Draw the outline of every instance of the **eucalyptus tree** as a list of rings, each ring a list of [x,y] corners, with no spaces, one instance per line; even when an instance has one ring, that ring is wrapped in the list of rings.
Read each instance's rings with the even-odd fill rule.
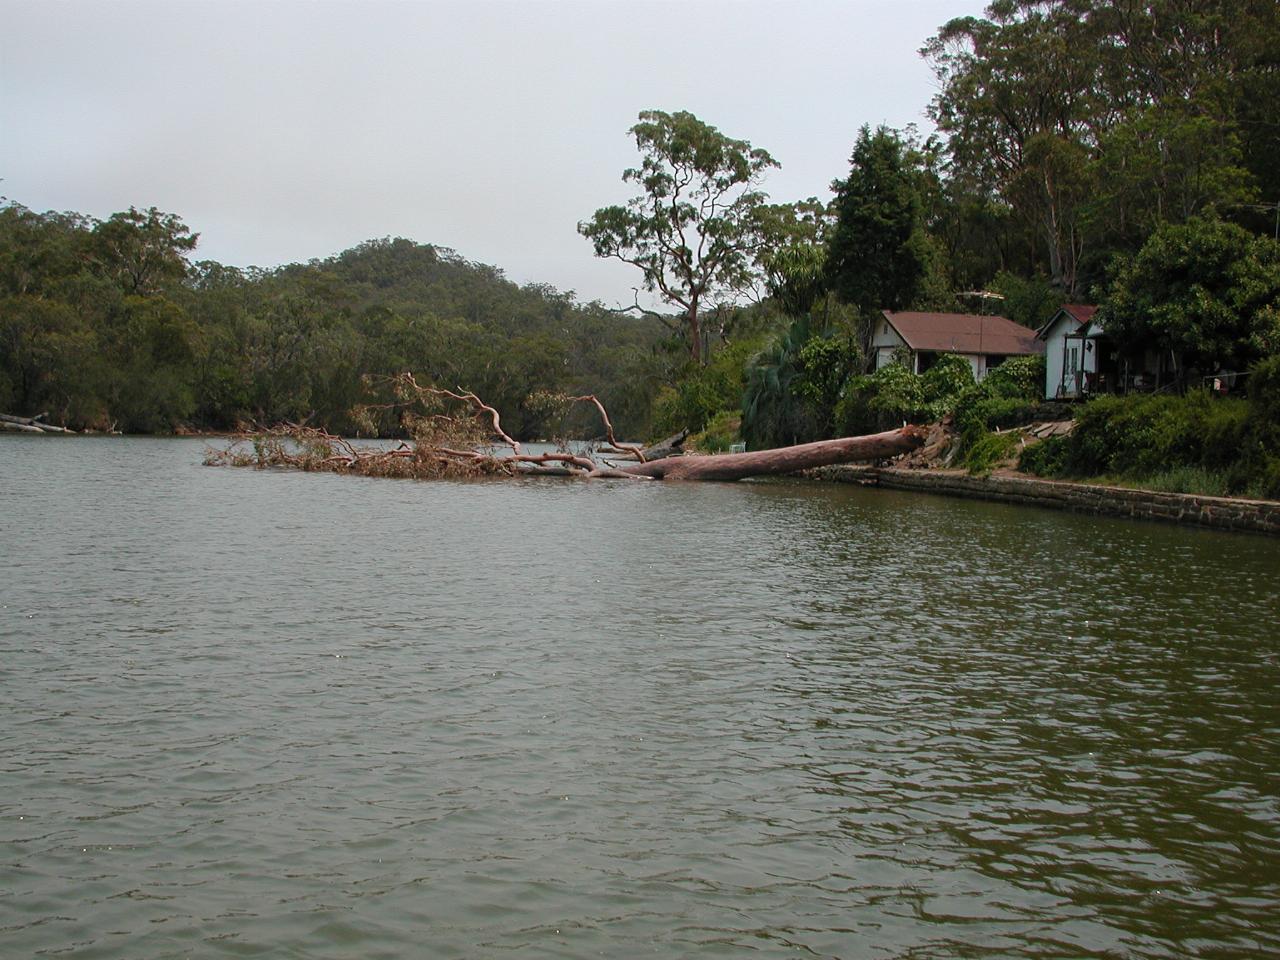
[[[116,213],[93,227],[94,260],[105,275],[115,280],[126,294],[147,296],[156,293],[165,285],[185,279],[189,268],[186,257],[196,247],[199,235],[193,234],[177,215],[163,213],[153,206],[144,212],[130,206],[129,211]]]
[[[640,167],[625,169],[622,179],[637,186],[640,192],[625,204],[599,208],[590,220],[578,223],[578,231],[592,243],[597,257],[616,259],[640,269],[644,288],[678,310],[679,320],[675,324],[653,311],[647,311],[684,336],[691,360],[703,360],[702,319],[705,308],[741,297],[757,279],[756,258],[762,242],[759,212],[768,198],[758,188],[768,170],[780,166],[767,151],[729,137],[686,110],[674,113],[644,110],[630,131],[642,156]],[[643,310],[637,300],[631,309]]]
[[[1096,39],[1091,36],[1091,21],[1079,18],[1061,2],[1020,3],[1004,0],[987,8],[988,18],[964,17],[947,22],[921,51],[932,65],[942,87],[930,106],[930,115],[947,138],[952,167],[990,195],[1013,208],[1042,243],[1051,277],[1066,293],[1075,292],[1078,268],[1084,245],[1083,204],[1093,193],[1090,148],[1108,117],[1094,92],[1098,71]]]
[[[1033,267],[1045,269],[1062,292],[1073,295],[1115,253],[1130,254],[1160,225],[1233,209],[1280,191],[1280,132],[1276,63],[1280,60],[1280,5],[1266,0],[994,0],[983,17],[964,17],[947,22],[922,50],[941,82],[929,112],[946,138],[952,183],[964,183],[974,195],[1010,212],[1042,251]]]

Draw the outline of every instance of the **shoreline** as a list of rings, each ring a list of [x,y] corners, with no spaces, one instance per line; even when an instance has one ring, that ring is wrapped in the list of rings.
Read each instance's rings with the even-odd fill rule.
[[[920,470],[848,464],[820,468],[809,474],[823,480],[907,491],[1043,507],[1079,513],[1166,522],[1215,530],[1244,531],[1280,537],[1280,501],[1258,500],[1165,492],[1097,484],[1036,478],[1007,471],[997,471],[983,477],[956,470]]]

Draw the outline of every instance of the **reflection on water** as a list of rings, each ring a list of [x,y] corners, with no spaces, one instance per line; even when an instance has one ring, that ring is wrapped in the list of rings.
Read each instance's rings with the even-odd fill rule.
[[[694,485],[536,481],[434,484],[200,468],[197,441],[16,439],[0,441],[0,951],[7,955],[392,957],[783,956],[855,957],[1250,956],[1280,952],[1280,746],[1280,544],[1272,540],[803,482]]]

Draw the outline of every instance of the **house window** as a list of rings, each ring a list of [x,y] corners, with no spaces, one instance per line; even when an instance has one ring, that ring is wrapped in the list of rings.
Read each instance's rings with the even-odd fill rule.
[[[1073,374],[1078,371],[1078,347],[1071,347],[1069,353],[1069,364],[1068,371]]]

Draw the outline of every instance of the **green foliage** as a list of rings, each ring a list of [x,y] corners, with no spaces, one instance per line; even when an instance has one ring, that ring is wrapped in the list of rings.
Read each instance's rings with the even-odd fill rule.
[[[1239,217],[1259,232],[1270,232],[1273,223],[1237,204],[1280,195],[1280,171],[1274,135],[1280,116],[1280,82],[1274,68],[1280,25],[1274,0],[1243,0],[1233,3],[1175,3],[1119,4],[1106,0],[1053,0],[1041,3],[1002,1],[988,5],[985,17],[963,16],[944,25],[923,49],[940,83],[929,111],[945,141],[941,202],[932,207],[929,225],[945,245],[958,283],[977,286],[1004,269],[1026,277],[1046,275],[1063,296],[1073,300],[1095,283],[1113,254],[1132,254],[1157,227],[1216,212]]]
[[[852,155],[848,177],[832,185],[836,195],[833,204],[837,218],[829,240],[827,267],[830,285],[843,300],[864,310],[899,309],[912,305],[922,291],[931,253],[924,228],[918,171],[911,166],[906,145],[898,134],[882,126],[873,133],[866,125],[860,130]]]
[[[895,363],[885,366],[873,374],[854,377],[848,381],[843,395],[836,408],[836,417],[840,434],[857,435],[876,432],[900,426],[904,423],[921,419],[920,412],[924,405],[920,378],[900,364]]]
[[[1232,477],[1228,471],[1197,466],[1180,465],[1143,478],[1141,485],[1143,489],[1174,493],[1186,493],[1213,496],[1229,496],[1232,492]]]
[[[862,365],[861,353],[852,332],[841,325],[831,325],[819,330],[810,314],[796,319],[748,363],[742,401],[742,437],[754,450],[820,439],[830,435],[837,421],[835,413],[841,390],[848,377]]]
[[[975,385],[972,366],[967,358],[954,354],[943,354],[921,375],[920,380],[923,400],[927,404],[947,403]]]
[[[988,372],[981,383],[969,385],[949,404],[958,436],[956,453],[961,456],[974,472],[989,470],[992,463],[1004,457],[991,458],[1002,451],[998,445],[1003,441],[992,440],[990,431],[1027,424],[1040,417],[1051,419],[1057,411],[1045,409],[1039,399],[1043,388],[1044,360],[1041,356],[1012,357]]]
[[[744,383],[743,368],[755,345],[750,341],[736,343],[717,352],[705,367],[690,363],[673,385],[663,387],[654,401],[652,433],[660,438],[686,429],[695,434],[703,430],[718,415],[726,411],[736,414]]]
[[[1018,470],[1029,474],[1046,477],[1058,477],[1066,475],[1068,460],[1071,454],[1071,442],[1068,436],[1052,436],[1036,442],[1029,444],[1022,450],[1017,464]]]
[[[987,389],[1004,396],[1012,396],[1030,399],[1039,397],[1044,387],[1046,372],[1046,362],[1043,354],[1030,356],[1011,357],[996,367],[989,370],[983,382]]]
[[[1280,452],[1280,355],[1267,358],[1254,366],[1249,373],[1247,393],[1251,414],[1252,440],[1266,448]]]
[[[1047,278],[1040,276],[1029,279],[1023,278],[1007,271],[1000,271],[991,282],[990,288],[1004,296],[999,311],[1003,316],[1036,331],[1056,314],[1062,305],[1062,293]]]
[[[173,215],[133,210],[101,222],[71,214],[36,214],[16,204],[0,205],[0,410],[22,414],[48,412],[53,423],[163,433],[183,424],[222,430],[247,421],[301,420],[339,432],[361,429],[404,434],[396,408],[380,410],[363,426],[351,418],[351,408],[365,399],[362,375],[413,371],[423,380],[475,390],[500,409],[506,429],[523,438],[548,429],[547,412],[525,401],[536,390],[601,396],[621,436],[647,435],[651,402],[668,367],[650,323],[613,314],[596,305],[582,306],[547,286],[513,284],[493,267],[468,262],[451,251],[400,239],[371,241],[326,260],[269,271],[244,271],[210,262],[186,263],[195,238]],[[599,425],[583,412],[567,427],[593,437]],[[740,390],[740,378],[725,392],[733,406]]]
[[[756,189],[768,169],[780,166],[766,151],[725,135],[687,111],[671,113],[647,109],[630,131],[643,158],[640,167],[624,171],[623,181],[636,184],[641,192],[627,203],[598,209],[590,220],[578,224],[578,231],[592,243],[596,256],[616,259],[640,269],[645,288],[681,311],[686,343],[694,361],[701,358],[700,311],[720,299],[733,299],[754,278],[754,257],[759,243],[760,211],[767,197]]]
[[[1098,317],[1121,347],[1134,352],[1152,348],[1173,351],[1189,363],[1211,371],[1217,363],[1240,370],[1253,360],[1280,351],[1280,243],[1265,237],[1256,237],[1236,225],[1212,220],[1193,220],[1183,225],[1165,226],[1156,231],[1137,254],[1121,263]]]
[[[1010,460],[1019,448],[1021,437],[1017,431],[1003,433],[985,432],[968,446],[963,459],[963,464],[971,474],[982,475],[988,474],[1000,463]]]
[[[784,313],[793,317],[810,314],[826,290],[826,248],[817,244],[791,243],[769,253],[764,259],[767,289]]]
[[[118,283],[123,292],[130,295],[144,295],[158,293],[166,284],[185,278],[188,266],[186,257],[197,246],[198,234],[192,234],[177,216],[163,213],[153,207],[144,212],[132,207],[126,212],[117,213],[93,227],[90,247],[93,261],[103,274]]]
[[[942,355],[923,375],[917,375],[898,363],[889,364],[873,374],[850,378],[836,409],[835,417],[840,434],[853,435],[876,432],[901,426],[903,422],[924,423],[937,421],[953,410],[956,403],[974,387],[972,369],[967,359],[957,355]]]
[[[1249,479],[1244,489],[1245,494],[1253,497],[1280,500],[1280,456],[1265,456],[1249,474]]]
[[[962,437],[975,440],[983,431],[1028,423],[1043,411],[1039,398],[1043,389],[1045,362],[1043,356],[1012,357],[988,372],[982,382],[967,389],[957,398],[953,407],[956,427]]]
[[[1072,449],[1066,468],[1079,475],[1151,476],[1175,465],[1223,466],[1237,458],[1249,408],[1242,400],[1213,398],[1203,391],[1182,396],[1102,397],[1082,407],[1072,439]]]
[[[729,452],[732,444],[739,442],[741,419],[741,414],[737,411],[725,410],[715,415],[702,431],[691,436],[687,445],[693,449],[708,453],[720,453]]]
[[[1280,442],[1271,413],[1275,397],[1275,368],[1268,367],[1269,378],[1259,380],[1258,397],[1249,399],[1212,397],[1207,392],[1099,398],[1081,408],[1073,434],[1049,439],[1028,447],[1020,459],[1019,468],[1041,476],[1111,479],[1154,489],[1222,495],[1244,495],[1280,498]]]

